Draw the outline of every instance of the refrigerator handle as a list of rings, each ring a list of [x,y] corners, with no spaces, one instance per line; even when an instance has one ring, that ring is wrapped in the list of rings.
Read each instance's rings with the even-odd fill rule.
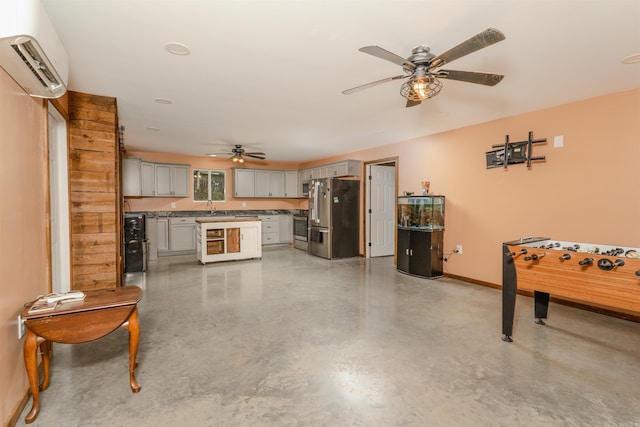
[[[311,217],[312,221],[318,222],[318,192],[319,182],[317,181],[313,181],[313,204],[312,208]]]

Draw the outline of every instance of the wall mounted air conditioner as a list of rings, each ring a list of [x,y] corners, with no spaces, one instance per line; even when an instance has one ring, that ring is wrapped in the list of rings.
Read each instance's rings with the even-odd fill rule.
[[[0,66],[30,95],[43,98],[56,98],[61,96],[65,93],[68,82],[68,56],[43,6],[39,0],[0,0]]]

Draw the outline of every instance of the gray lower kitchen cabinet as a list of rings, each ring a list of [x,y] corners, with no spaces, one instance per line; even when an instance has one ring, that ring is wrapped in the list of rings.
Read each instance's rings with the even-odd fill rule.
[[[183,217],[179,218],[169,218],[169,251],[191,251],[196,249],[196,220],[192,217]]]
[[[259,216],[262,222],[262,245],[276,244],[280,243],[280,224],[278,215],[271,215],[269,216]]]
[[[168,218],[157,218],[157,237],[156,235],[157,242],[157,252],[165,252],[169,251],[169,225]]]
[[[279,239],[280,243],[293,243],[293,215],[278,215],[279,221]]]

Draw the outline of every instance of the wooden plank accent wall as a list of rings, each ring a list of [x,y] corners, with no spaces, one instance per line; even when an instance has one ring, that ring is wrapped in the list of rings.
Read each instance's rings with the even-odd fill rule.
[[[121,286],[122,268],[121,205],[120,164],[117,107],[115,98],[73,92],[69,92],[69,155],[72,257],[72,290],[85,290]]]

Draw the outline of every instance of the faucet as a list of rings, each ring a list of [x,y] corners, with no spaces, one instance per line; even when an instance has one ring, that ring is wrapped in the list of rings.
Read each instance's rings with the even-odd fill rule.
[[[209,199],[207,202],[207,205],[210,209],[210,215],[214,215],[216,209],[214,205],[212,200]]]

